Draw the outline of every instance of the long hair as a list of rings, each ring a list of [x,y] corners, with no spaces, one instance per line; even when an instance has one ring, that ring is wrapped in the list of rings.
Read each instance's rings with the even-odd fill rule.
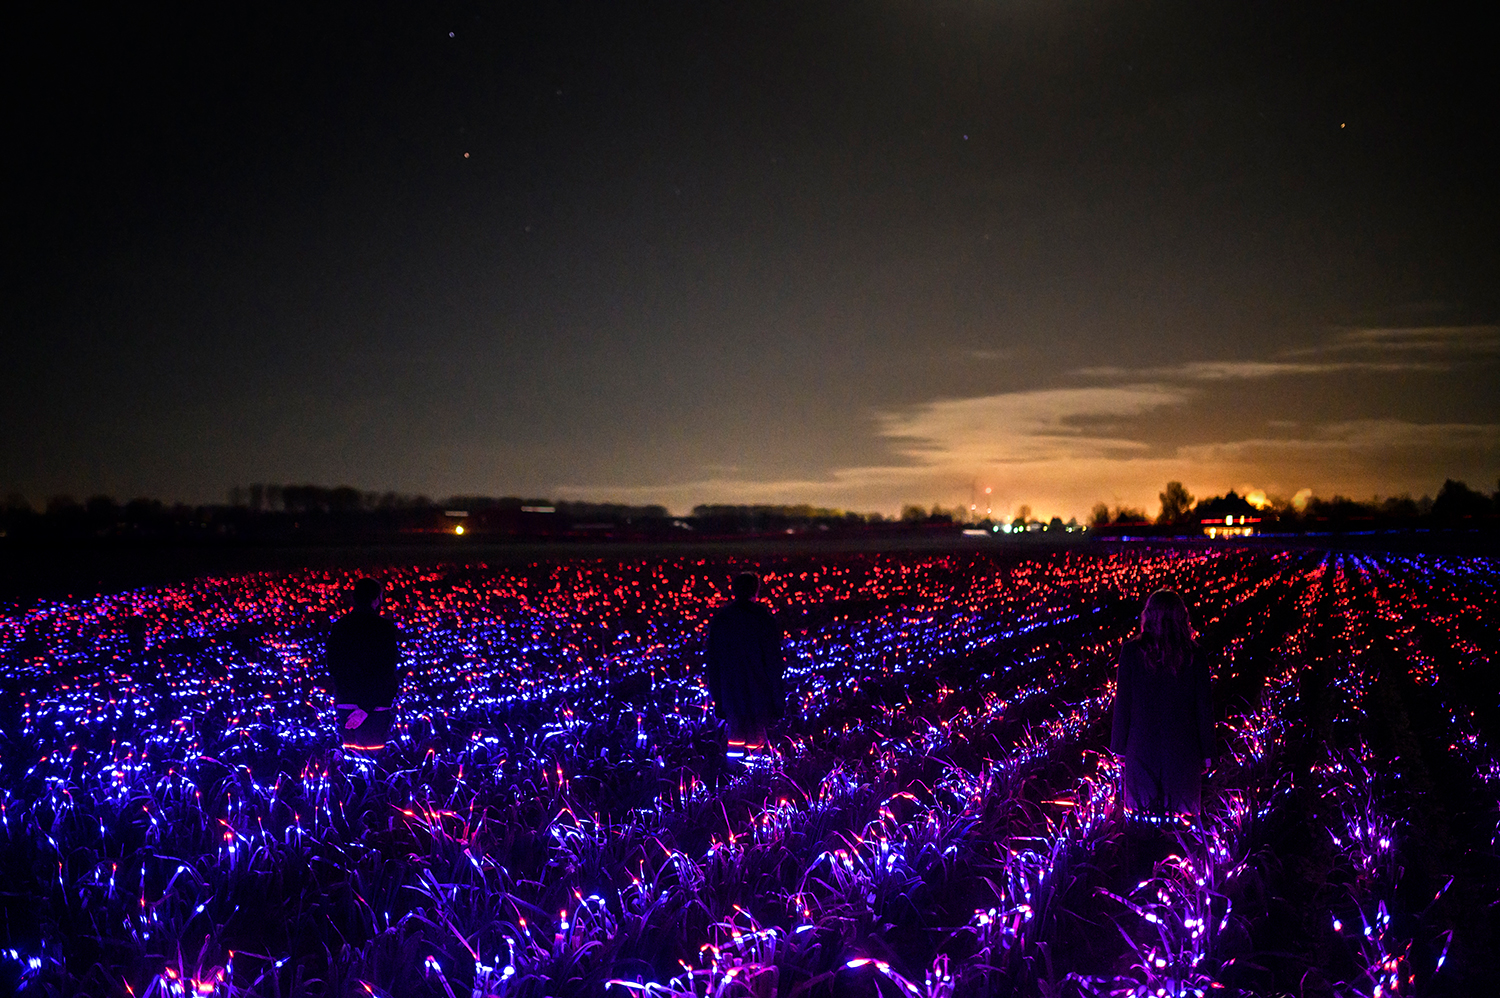
[[[1148,666],[1154,671],[1164,671],[1175,676],[1192,658],[1197,636],[1192,627],[1187,607],[1179,594],[1171,590],[1164,589],[1153,592],[1147,599],[1140,618],[1140,639]]]

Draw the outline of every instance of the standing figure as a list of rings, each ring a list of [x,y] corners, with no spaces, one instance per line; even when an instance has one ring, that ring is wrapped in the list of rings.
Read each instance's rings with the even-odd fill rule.
[[[732,760],[763,749],[767,725],[783,717],[785,696],[783,674],[782,631],[768,607],[756,601],[760,579],[752,573],[741,573],[731,580],[733,600],[715,613],[710,622],[707,651],[707,681],[717,715],[729,724],[728,755]]]
[[[1149,596],[1141,613],[1139,635],[1123,644],[1119,662],[1110,751],[1124,759],[1125,814],[1135,822],[1162,826],[1176,824],[1200,811],[1201,775],[1214,765],[1213,714],[1208,665],[1200,654],[1184,600],[1176,592],[1160,589]]]
[[[397,667],[399,631],[395,623],[379,614],[383,586],[378,580],[366,577],[357,580],[352,593],[352,609],[333,624],[327,643],[327,665],[334,684],[344,750],[374,752],[384,747],[390,723],[392,704],[398,691]]]

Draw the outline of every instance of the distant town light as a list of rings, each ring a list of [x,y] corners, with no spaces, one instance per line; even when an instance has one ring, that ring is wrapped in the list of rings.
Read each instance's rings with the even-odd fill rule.
[[[522,506],[520,511],[528,513],[555,513],[555,507],[550,505],[536,505],[534,506]]]
[[[454,531],[456,535],[463,535],[465,532],[465,527],[461,524],[455,525]]]

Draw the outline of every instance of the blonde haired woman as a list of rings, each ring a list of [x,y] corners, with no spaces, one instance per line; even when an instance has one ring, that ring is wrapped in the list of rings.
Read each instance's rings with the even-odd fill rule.
[[[1111,742],[1111,753],[1123,758],[1126,817],[1132,821],[1160,826],[1177,824],[1200,809],[1202,774],[1212,767],[1214,754],[1212,701],[1208,666],[1200,654],[1184,600],[1175,592],[1163,589],[1150,594],[1141,613],[1139,634],[1124,644],[1120,653]]]

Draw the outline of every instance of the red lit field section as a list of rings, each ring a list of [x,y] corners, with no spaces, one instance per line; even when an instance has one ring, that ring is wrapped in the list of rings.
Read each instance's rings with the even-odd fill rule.
[[[311,571],[231,577],[0,611],[4,690],[0,868],[6,884],[0,987],[125,995],[867,995],[1267,993],[1313,973],[1330,994],[1460,993],[1493,959],[1476,952],[1500,899],[1471,856],[1494,854],[1500,771],[1485,733],[1496,722],[1497,568],[1489,559],[1161,548],[1110,553],[807,556],[539,563],[518,569],[468,565],[388,569],[385,611],[403,630],[402,686],[387,746],[372,759],[340,758],[322,656],[329,623],[344,611],[353,574]],[[1214,668],[1219,758],[1205,791],[1207,811],[1143,880],[1123,882],[1117,764],[1106,754],[1116,656],[1147,594],[1163,586],[1183,593]],[[772,756],[749,768],[729,765],[701,676],[706,625],[735,571],[755,570],[786,632],[789,708]],[[1321,879],[1298,893],[1286,870],[1314,857]]]

